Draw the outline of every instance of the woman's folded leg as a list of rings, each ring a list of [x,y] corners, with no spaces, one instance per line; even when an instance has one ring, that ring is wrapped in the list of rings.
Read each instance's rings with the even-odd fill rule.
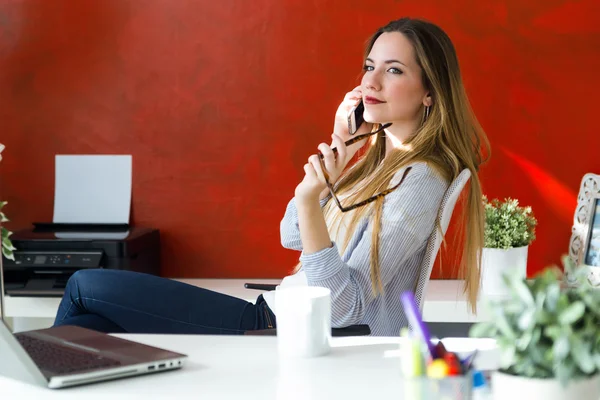
[[[126,271],[97,269],[77,271],[69,280],[55,320],[55,326],[66,325],[76,325],[105,332],[206,334],[243,334],[246,330],[263,329],[271,324],[273,315],[264,301],[258,301],[256,305],[237,298],[172,280],[151,275]]]

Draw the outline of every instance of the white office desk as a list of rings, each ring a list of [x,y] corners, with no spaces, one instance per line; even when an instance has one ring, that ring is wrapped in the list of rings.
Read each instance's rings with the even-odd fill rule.
[[[246,400],[252,399],[263,400],[277,399],[290,400],[402,399],[398,350],[399,338],[334,338],[332,352],[326,356],[289,363],[278,359],[275,337],[238,336],[166,335],[116,335],[118,336],[189,355],[188,364],[181,370],[161,373],[59,390],[45,389],[0,377],[0,397],[10,399],[14,398],[71,399],[78,400],[136,398]],[[480,349],[474,365],[481,369],[497,369],[498,354],[493,339],[449,339],[445,342],[447,349],[459,352]]]
[[[427,287],[423,311],[424,320],[430,322],[474,322],[486,320],[488,316],[481,300],[478,303],[478,311],[476,315],[470,312],[466,299],[462,291],[464,281],[458,280],[431,280]],[[13,321],[15,331],[44,328],[50,326],[57,311],[60,298],[13,297],[6,296],[6,316]],[[261,292],[257,290],[244,289],[244,282],[278,284],[281,280],[267,279],[177,279],[183,282],[254,302]]]

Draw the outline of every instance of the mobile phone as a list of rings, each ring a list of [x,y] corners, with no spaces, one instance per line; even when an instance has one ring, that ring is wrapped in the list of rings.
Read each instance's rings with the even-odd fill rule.
[[[364,110],[364,105],[362,99],[357,105],[352,108],[348,116],[348,127],[350,135],[354,135],[360,127],[364,121],[364,116],[363,118]]]

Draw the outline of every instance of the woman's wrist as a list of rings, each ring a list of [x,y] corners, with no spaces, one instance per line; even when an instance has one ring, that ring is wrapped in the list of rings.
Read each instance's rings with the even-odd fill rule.
[[[330,193],[328,188],[326,188],[320,193],[319,197],[319,201],[324,200]]]
[[[321,198],[318,196],[300,196],[296,195],[296,206],[299,210],[300,208],[304,209],[309,210],[313,208],[317,208],[319,209],[321,208],[320,203]]]
[[[298,222],[303,251],[307,254],[311,254],[331,246],[332,244],[321,207],[318,199],[312,199],[303,198],[295,200],[298,213]]]

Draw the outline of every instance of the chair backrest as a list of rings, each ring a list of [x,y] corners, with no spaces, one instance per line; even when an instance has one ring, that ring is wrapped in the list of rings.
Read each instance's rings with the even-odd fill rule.
[[[415,290],[415,297],[418,303],[419,308],[422,309],[424,302],[423,300],[427,285],[429,281],[433,266],[443,238],[446,232],[457,201],[463,189],[471,176],[469,169],[464,169],[455,179],[448,188],[442,200],[438,214],[438,218],[440,223],[441,231],[436,226],[433,231],[428,240],[425,255],[422,262],[420,275]]]

